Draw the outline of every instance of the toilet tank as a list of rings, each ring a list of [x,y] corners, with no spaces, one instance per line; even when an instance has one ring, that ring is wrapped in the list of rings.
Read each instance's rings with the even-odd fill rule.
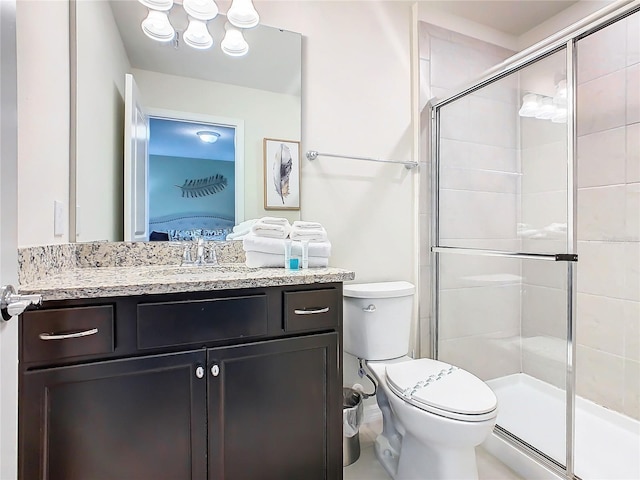
[[[409,350],[409,342],[415,286],[408,282],[387,282],[344,285],[343,290],[344,315],[343,330],[343,340],[344,350],[351,355],[368,360],[383,360],[396,358],[406,355]]]

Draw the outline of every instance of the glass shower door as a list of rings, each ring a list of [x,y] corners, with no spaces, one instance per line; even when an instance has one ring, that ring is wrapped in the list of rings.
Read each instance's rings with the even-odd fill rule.
[[[434,233],[436,314],[435,348],[439,359],[466,369],[486,381],[497,392],[499,409],[497,423],[503,434],[525,445],[560,467],[565,467],[567,460],[567,386],[569,353],[567,339],[570,323],[568,304],[570,271],[567,254],[573,253],[569,213],[572,196],[569,192],[569,127],[567,123],[567,51],[563,48],[496,80],[435,106],[436,139],[435,229]]]

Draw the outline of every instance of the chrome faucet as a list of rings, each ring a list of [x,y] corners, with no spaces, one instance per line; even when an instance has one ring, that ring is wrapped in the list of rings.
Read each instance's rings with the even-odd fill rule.
[[[214,245],[208,244],[201,236],[193,242],[188,242],[183,245],[185,246],[182,258],[181,266],[203,266],[205,265],[214,266],[218,265],[217,258]],[[194,261],[192,253],[194,243],[196,256]]]

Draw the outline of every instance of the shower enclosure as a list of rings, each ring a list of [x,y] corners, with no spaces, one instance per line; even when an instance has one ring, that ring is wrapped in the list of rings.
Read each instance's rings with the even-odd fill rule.
[[[433,297],[432,356],[467,369],[484,380],[495,390],[499,401],[498,427],[486,447],[510,465],[513,458],[535,459],[534,463],[511,466],[526,476],[534,464],[565,478],[600,479],[640,478],[640,202],[640,2],[619,2],[507,61],[468,88],[431,104]]]

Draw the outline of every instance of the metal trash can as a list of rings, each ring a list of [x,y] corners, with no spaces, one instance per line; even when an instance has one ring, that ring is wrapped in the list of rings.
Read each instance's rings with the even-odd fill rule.
[[[347,466],[357,461],[360,455],[359,428],[361,426],[363,414],[363,396],[361,392],[349,387],[343,387],[343,466]]]

